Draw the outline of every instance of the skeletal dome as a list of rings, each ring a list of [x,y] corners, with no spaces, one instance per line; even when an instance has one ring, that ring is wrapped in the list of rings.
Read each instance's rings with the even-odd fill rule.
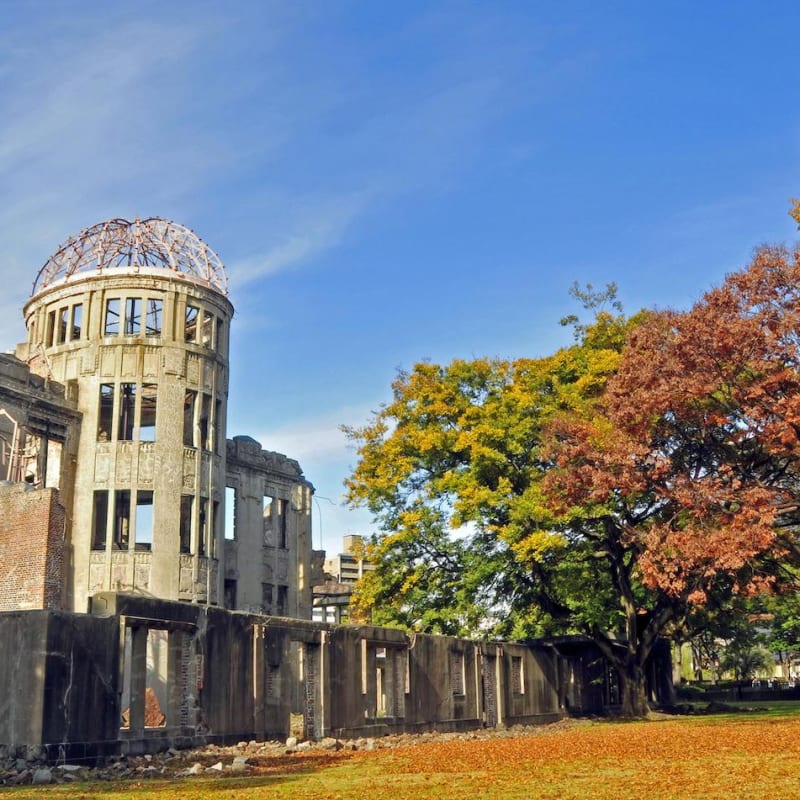
[[[157,217],[131,221],[118,218],[99,223],[83,230],[75,237],[71,237],[51,256],[38,273],[33,285],[32,296],[57,282],[69,280],[75,273],[100,272],[119,269],[134,272],[154,270],[169,270],[212,287],[227,296],[228,279],[223,264],[215,252],[191,230],[173,221]]]

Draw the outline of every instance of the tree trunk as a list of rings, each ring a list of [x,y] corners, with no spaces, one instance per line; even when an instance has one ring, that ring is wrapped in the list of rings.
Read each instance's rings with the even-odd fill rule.
[[[624,718],[639,718],[646,717],[649,712],[645,671],[636,664],[618,665],[618,672],[620,683],[620,690],[621,708],[620,715]]]

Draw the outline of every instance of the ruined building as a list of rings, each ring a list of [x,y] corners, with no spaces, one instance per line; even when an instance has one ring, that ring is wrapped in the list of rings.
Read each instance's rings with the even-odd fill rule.
[[[33,505],[53,521],[45,535],[19,535],[20,513],[4,514],[0,520],[0,569],[11,578],[0,596],[0,609],[48,607],[85,612],[92,594],[109,590],[305,618],[310,617],[310,508],[312,488],[295,461],[265,451],[248,436],[226,441],[229,332],[234,309],[227,297],[227,275],[217,255],[191,231],[175,222],[153,218],[134,222],[118,219],[97,224],[62,245],[37,273],[24,313],[28,340],[0,362],[0,479],[38,489],[53,489],[46,502],[10,489],[0,492],[0,504]],[[33,575],[19,569],[14,548],[22,541],[36,553],[46,542],[48,568]],[[224,529],[225,488],[236,521],[232,530]]]
[[[340,623],[345,597],[339,590],[365,566],[351,551],[339,557],[333,588],[324,584],[317,599],[322,621],[312,621],[311,487],[296,461],[265,450],[247,435],[226,439],[229,331],[233,314],[223,263],[193,232],[175,223],[156,218],[139,221],[112,220],[89,228],[61,246],[38,273],[24,311],[28,340],[12,355],[0,355],[0,707],[0,757],[92,761],[105,756],[289,735],[291,714],[300,712],[306,737],[378,735],[389,732],[466,729],[550,720],[575,712],[601,713],[619,702],[614,676],[593,643],[578,639],[521,643],[480,642]],[[649,664],[651,698],[669,701],[671,665],[662,649]]]

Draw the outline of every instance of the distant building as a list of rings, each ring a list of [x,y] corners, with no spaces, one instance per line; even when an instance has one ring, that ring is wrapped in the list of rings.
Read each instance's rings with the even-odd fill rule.
[[[349,608],[353,587],[366,571],[374,569],[374,565],[370,564],[363,556],[364,537],[356,534],[343,536],[342,552],[330,558],[326,558],[324,563],[325,581],[313,586],[313,620],[337,624],[349,621]]]

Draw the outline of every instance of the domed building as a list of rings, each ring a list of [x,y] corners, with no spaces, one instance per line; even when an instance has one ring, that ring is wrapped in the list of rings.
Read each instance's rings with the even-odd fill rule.
[[[0,364],[0,442],[7,443],[3,478],[10,484],[58,491],[52,505],[64,518],[50,524],[44,581],[50,585],[48,606],[83,611],[94,593],[111,590],[290,616],[310,617],[311,486],[294,460],[266,451],[248,436],[226,441],[230,325],[234,309],[227,295],[227,274],[217,254],[187,227],[162,218],[135,220],[114,219],[94,225],[63,244],[39,270],[24,312],[28,340],[17,348],[17,363]],[[49,419],[33,424],[27,417],[24,389],[19,403],[3,402],[4,376],[13,366],[49,396]],[[20,544],[20,533],[8,521],[0,523],[0,569]],[[16,601],[0,595],[0,608],[38,605],[22,591]],[[37,536],[24,533],[30,547]],[[30,455],[19,448],[24,438]],[[28,584],[40,578],[21,576]]]

